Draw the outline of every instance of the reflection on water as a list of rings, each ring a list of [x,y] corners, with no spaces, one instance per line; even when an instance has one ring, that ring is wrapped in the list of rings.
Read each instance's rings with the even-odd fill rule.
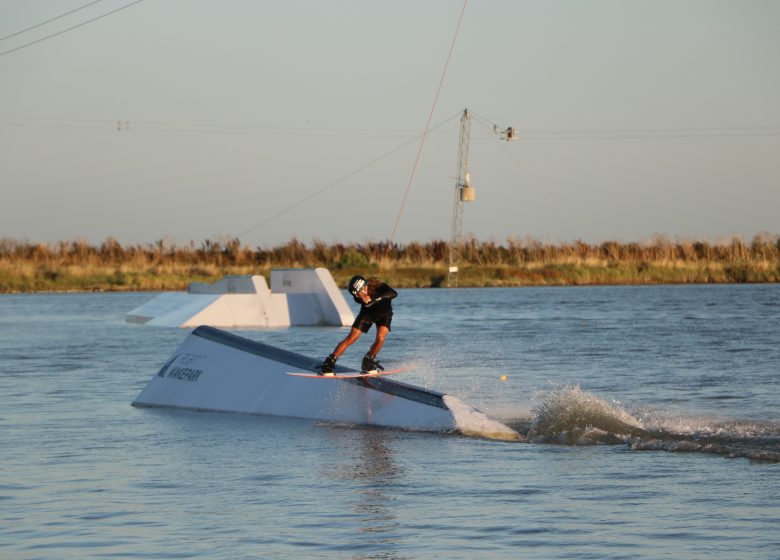
[[[347,430],[335,427],[331,431],[332,438],[338,441],[333,449],[341,452],[336,464],[337,476],[352,485],[355,501],[352,509],[361,533],[360,547],[364,550],[351,556],[357,560],[388,560],[399,558],[397,550],[401,544],[400,523],[395,508],[398,494],[396,488],[404,476],[403,468],[399,466],[395,460],[393,446],[396,435],[391,431],[367,427],[351,427]]]

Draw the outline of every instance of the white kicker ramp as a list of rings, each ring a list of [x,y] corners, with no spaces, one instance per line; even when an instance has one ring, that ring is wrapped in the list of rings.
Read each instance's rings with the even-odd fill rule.
[[[329,271],[324,268],[309,269],[280,269],[271,271],[271,290],[262,275],[251,275],[227,276],[213,284],[197,283],[190,284],[187,292],[165,292],[128,313],[126,321],[149,325],[187,328],[205,324],[220,327],[281,327],[307,325],[325,325],[348,326],[352,324],[354,316]]]
[[[373,377],[338,379],[295,377],[286,373],[312,371],[317,360],[235,335],[212,327],[200,326],[191,333],[150,381],[133,403],[134,406],[163,407],[296,417],[344,423],[381,426],[423,431],[454,432],[493,439],[510,440],[521,439],[517,432],[466,404],[454,397],[382,377]],[[336,372],[355,371],[337,365]]]

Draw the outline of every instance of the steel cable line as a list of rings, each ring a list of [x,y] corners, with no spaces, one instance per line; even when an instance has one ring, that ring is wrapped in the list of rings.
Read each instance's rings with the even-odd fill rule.
[[[538,191],[543,193],[550,197],[557,206],[568,214],[570,219],[578,223],[579,226],[584,226],[578,214],[574,212],[563,202],[559,198],[549,186],[548,182],[543,180],[522,163],[520,159],[507,148],[507,143],[496,136],[493,129],[494,124],[482,118],[476,118],[475,120],[479,126],[483,126],[493,141],[498,144],[502,151],[524,171],[528,175],[538,183],[538,185],[530,185],[536,187]],[[539,188],[544,186],[548,188]]]
[[[388,254],[395,237],[401,216],[405,208],[406,202],[413,183],[413,181],[430,126],[444,81],[446,74],[454,49],[468,1],[464,1],[457,23],[448,54],[440,79],[430,112],[422,135],[416,158],[414,162],[407,186],[389,240],[388,247]]]
[[[313,193],[293,204],[240,233],[235,237],[240,238],[253,231],[288,213],[298,207],[315,198],[334,187],[358,174],[364,170],[406,147],[419,139],[423,135],[419,135],[405,142],[345,175],[321,188]],[[430,129],[431,132],[441,127],[455,119],[459,113],[452,116]]]
[[[32,30],[47,24],[58,19],[65,17],[93,5],[103,1],[104,0],[94,0],[94,1],[55,17],[49,19],[45,21],[11,34],[4,37],[0,38],[0,41],[2,41]]]
[[[0,56],[4,56],[20,50],[27,47],[37,44],[70,31],[86,25],[113,14],[130,7],[143,1],[144,0],[135,0],[135,1],[93,18],[60,31],[27,43],[6,51],[0,52]]]
[[[75,119],[54,117],[17,116],[0,114],[0,126],[65,128],[102,130],[116,130],[117,122],[132,122],[134,132],[156,132],[243,135],[261,135],[390,138],[394,137],[407,138],[416,131],[399,129],[342,128],[278,125],[248,125],[225,123],[144,121],[121,119]],[[534,130],[516,129],[524,141],[572,140],[659,139],[749,137],[772,137],[780,135],[780,126],[760,126],[753,127],[663,128],[633,129]],[[492,121],[470,110],[471,116],[491,134],[490,128],[497,125]],[[453,134],[442,130],[439,134]]]
[[[394,128],[395,129],[296,126],[290,125],[256,125],[226,124],[202,122],[178,122],[144,121],[121,119],[77,119],[49,117],[14,116],[0,114],[0,126],[28,127],[33,128],[66,128],[96,130],[116,130],[118,122],[131,124],[133,132],[191,133],[207,134],[309,137],[374,138],[399,138],[404,139],[417,134],[417,130]],[[437,134],[450,135],[449,131],[441,131]]]
[[[528,140],[598,140],[621,139],[651,139],[656,138],[663,139],[756,136],[775,136],[780,135],[780,126],[762,126],[758,127],[714,127],[710,128],[628,129],[550,130],[526,130],[516,129],[522,138]],[[491,120],[470,111],[473,118],[486,128],[497,126]]]

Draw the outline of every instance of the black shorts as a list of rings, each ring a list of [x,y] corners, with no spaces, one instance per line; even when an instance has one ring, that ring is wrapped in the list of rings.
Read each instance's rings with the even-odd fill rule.
[[[373,324],[380,326],[386,326],[390,331],[393,313],[391,309],[380,314],[374,313],[369,313],[368,310],[362,310],[358,315],[353,323],[352,327],[359,329],[362,333],[367,333]]]

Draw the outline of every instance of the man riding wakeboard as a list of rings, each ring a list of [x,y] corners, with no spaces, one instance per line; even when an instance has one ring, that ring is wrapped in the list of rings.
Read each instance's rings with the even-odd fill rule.
[[[356,275],[351,278],[348,285],[348,290],[357,303],[361,304],[360,310],[348,334],[336,347],[333,351],[323,362],[319,367],[321,375],[334,375],[333,369],[338,358],[354,343],[358,340],[363,333],[367,333],[372,325],[376,324],[376,334],[374,342],[362,360],[361,369],[362,373],[369,373],[384,369],[376,358],[383,345],[386,335],[390,332],[393,313],[391,300],[398,295],[396,291],[388,285],[377,278],[372,277],[368,279],[361,275]]]

